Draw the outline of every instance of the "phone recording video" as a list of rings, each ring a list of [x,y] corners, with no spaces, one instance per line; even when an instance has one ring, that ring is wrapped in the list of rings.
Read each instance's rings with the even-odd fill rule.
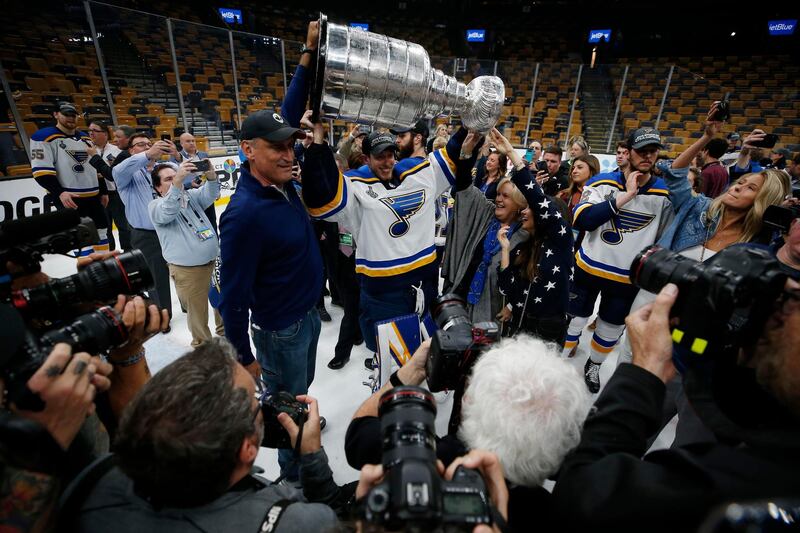
[[[211,166],[210,164],[210,160],[206,159],[202,159],[194,162],[193,163],[196,169],[201,172],[205,172],[209,170],[210,170]]]

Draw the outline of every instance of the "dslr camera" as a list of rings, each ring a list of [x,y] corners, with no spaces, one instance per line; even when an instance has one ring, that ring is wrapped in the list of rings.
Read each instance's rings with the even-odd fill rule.
[[[729,348],[750,345],[757,341],[777,299],[784,289],[786,276],[776,258],[764,249],[745,246],[735,246],[724,249],[707,261],[701,263],[655,245],[644,249],[633,261],[630,272],[631,282],[643,289],[656,293],[668,283],[675,283],[679,289],[678,298],[671,310],[671,316],[679,319],[678,325],[672,329],[672,338],[677,348],[675,362],[677,369],[683,371],[691,360],[706,354],[718,354]]]
[[[443,480],[436,469],[436,449],[435,426],[436,407],[433,395],[428,391],[418,387],[404,386],[391,389],[381,396],[379,408],[382,437],[382,462],[385,473],[384,481],[372,488],[365,500],[364,517],[367,524],[382,527],[386,530],[431,532],[438,531],[471,531],[477,524],[492,524],[492,509],[484,480],[479,471],[458,467],[451,481]]]
[[[426,366],[427,381],[431,391],[437,392],[447,389],[455,389],[461,380],[469,371],[473,362],[499,338],[499,326],[494,322],[484,322],[472,324],[464,300],[451,292],[438,297],[433,308],[432,315],[439,329],[434,333]]]
[[[0,335],[5,344],[0,352],[0,374],[4,379],[9,399],[21,408],[36,411],[44,407],[41,399],[27,388],[27,381],[43,363],[55,345],[61,342],[71,344],[73,350],[99,354],[128,343],[128,332],[119,315],[109,306],[96,307],[114,301],[118,294],[135,294],[153,289],[153,278],[141,252],[137,250],[91,264],[72,276],[52,280],[35,287],[16,290],[11,289],[13,277],[39,272],[44,253],[65,253],[98,241],[97,232],[90,219],[82,219],[74,212],[55,212],[7,222],[0,225]],[[6,262],[12,262],[20,272],[11,273],[6,270]]]
[[[287,413],[298,427],[302,427],[307,419],[307,413],[306,406],[300,402],[289,392],[283,391],[274,394],[265,393],[260,399],[260,405],[264,421],[264,433],[261,445],[268,448],[292,448],[289,434],[276,418],[281,413]]]
[[[763,217],[763,223],[785,234],[789,232],[793,220],[800,217],[800,206],[794,206],[784,207],[775,205],[771,205],[766,208]],[[795,190],[793,194],[797,195],[800,191]]]

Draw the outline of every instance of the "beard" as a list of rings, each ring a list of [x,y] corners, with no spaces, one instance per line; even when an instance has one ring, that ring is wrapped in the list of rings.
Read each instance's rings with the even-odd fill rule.
[[[411,156],[413,152],[413,144],[409,143],[398,147],[400,148],[399,149],[399,159],[402,159],[407,158]]]

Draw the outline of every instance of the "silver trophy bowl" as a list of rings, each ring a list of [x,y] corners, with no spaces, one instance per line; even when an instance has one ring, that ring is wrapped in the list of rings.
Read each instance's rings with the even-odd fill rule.
[[[505,97],[505,88],[501,79],[495,76],[479,76],[467,85],[432,67],[428,53],[420,45],[350,27],[328,22],[326,16],[320,15],[320,39],[311,93],[311,104],[315,120],[321,117],[391,128],[405,128],[413,126],[419,119],[431,119],[439,115],[458,114],[466,128],[486,133],[494,126],[500,117]]]

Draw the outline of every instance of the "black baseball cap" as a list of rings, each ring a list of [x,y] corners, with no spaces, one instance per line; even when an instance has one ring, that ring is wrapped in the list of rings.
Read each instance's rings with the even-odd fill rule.
[[[429,129],[425,120],[420,120],[410,127],[400,128],[394,128],[389,131],[393,134],[396,135],[404,133],[409,132],[409,131],[416,134],[421,134],[426,140],[429,135]]]
[[[367,135],[371,132],[371,128],[369,126],[365,125],[359,125],[356,131],[355,136],[355,137],[359,137],[363,135]]]
[[[62,101],[57,104],[57,111],[65,115],[77,115],[77,110],[75,106],[70,102]]]
[[[303,130],[290,126],[280,114],[266,110],[262,110],[248,116],[242,123],[241,134],[241,140],[249,140],[260,138],[274,142],[284,141],[292,137],[299,139],[303,139],[307,136]]]
[[[362,152],[366,155],[376,156],[388,149],[391,149],[397,152],[397,147],[395,143],[395,139],[389,134],[380,132],[371,132],[363,142],[362,147]]]
[[[651,145],[656,145],[659,149],[663,149],[664,147],[661,141],[660,133],[653,128],[644,127],[646,128],[638,128],[631,133],[628,138],[628,143],[631,149],[639,149]]]

